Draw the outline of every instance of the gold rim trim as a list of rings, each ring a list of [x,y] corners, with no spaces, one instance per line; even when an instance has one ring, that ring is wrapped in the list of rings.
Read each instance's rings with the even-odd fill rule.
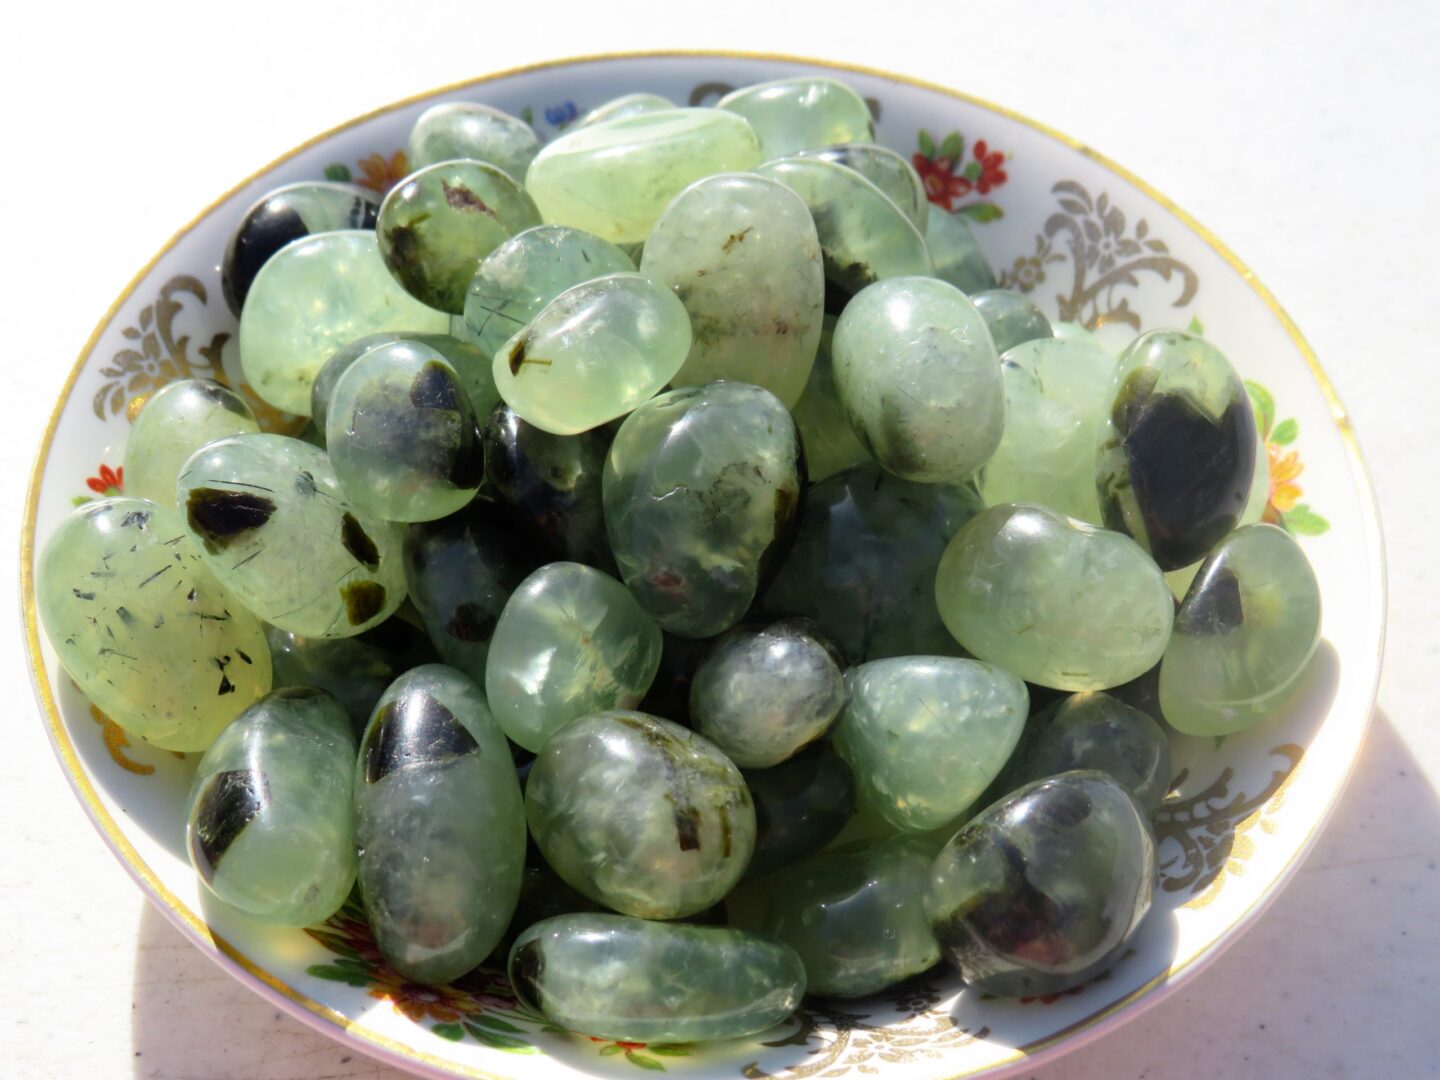
[[[1017,1048],[1003,1058],[949,1078],[954,1080],[1000,1069],[1050,1049],[1080,1031],[1096,1028],[1164,983],[1193,975],[1217,956],[1251,917],[1276,897],[1326,823],[1353,772],[1378,689],[1379,661],[1383,654],[1386,599],[1384,553],[1374,492],[1348,413],[1311,347],[1274,295],[1221,239],[1143,179],[1083,142],[1006,107],[945,86],[867,66],[774,53],[715,50],[658,50],[582,55],[511,68],[427,90],[366,112],[304,141],[225,191],[176,232],[137,272],[95,326],[68,375],[45,428],[29,482],[22,528],[20,589],[26,648],[34,685],[57,754],[72,785],[93,821],[134,875],[179,924],[189,928],[197,941],[213,945],[212,959],[227,959],[270,991],[388,1055],[455,1075],[490,1080],[512,1080],[432,1055],[373,1031],[297,990],[257,965],[215,932],[158,879],[108,813],[84,771],[66,731],[41,656],[40,634],[34,599],[35,532],[41,484],[58,424],[83,368],[110,323],[159,261],[218,207],[265,174],[311,148],[361,124],[428,99],[520,75],[599,62],[662,59],[732,59],[775,62],[861,74],[957,99],[1032,129],[1077,152],[1124,180],[1177,218],[1240,275],[1272,313],[1299,352],[1326,401],[1350,459],[1352,476],[1369,511],[1367,529],[1377,562],[1380,605],[1375,675],[1356,745],[1341,780],[1316,821],[1267,888],[1209,944],[1179,964],[1174,963],[1129,993],[1054,1033]]]

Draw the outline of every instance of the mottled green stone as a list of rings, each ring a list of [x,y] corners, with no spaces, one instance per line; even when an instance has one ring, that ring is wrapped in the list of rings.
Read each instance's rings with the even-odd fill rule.
[[[836,316],[826,314],[814,362],[800,399],[790,408],[805,449],[808,476],[812,484],[871,459],[869,454],[854,431],[836,390],[833,376],[832,343]]]
[[[468,159],[487,162],[507,173],[518,183],[523,182],[529,165],[540,149],[539,139],[531,127],[522,120],[483,104],[468,102],[445,102],[429,108],[419,117],[411,131],[408,147],[409,168],[418,170],[437,163],[459,159]]]
[[[345,638],[315,638],[298,635],[273,627],[266,627],[265,634],[272,660],[275,688],[314,687],[334,696],[348,713],[358,738],[383,693],[406,669],[433,660],[433,654],[422,632],[396,617],[359,636]]]
[[[646,92],[638,92],[623,95],[606,101],[583,115],[576,121],[575,128],[582,128],[607,121],[654,112],[672,110],[676,108],[675,102],[660,95]]]
[[[821,850],[839,835],[856,810],[856,790],[853,772],[828,741],[818,742],[780,764],[766,769],[745,771],[745,779],[753,800],[756,819],[755,849],[745,874],[746,880],[762,877]]]
[[[220,437],[260,431],[253,412],[240,395],[215,381],[196,379],[171,382],[150,397],[134,421],[125,444],[124,483],[126,493],[174,509],[176,479],[186,460],[203,445]]]
[[[1053,330],[1048,320],[1036,305],[1025,296],[1009,290],[996,288],[974,293],[971,298],[986,323],[998,353],[1003,354],[1026,341],[1053,337]]]
[[[933,266],[934,275],[971,295],[995,288],[997,282],[993,271],[968,224],[962,216],[933,206],[928,217],[924,235]]]
[[[838,81],[822,77],[794,77],[742,87],[727,94],[716,103],[719,109],[731,111],[745,118],[758,135],[765,159],[770,159],[808,149],[853,142],[867,143],[873,140],[874,128],[869,106],[853,89]]]
[[[1082,324],[1066,321],[1051,321],[1052,334],[1057,339],[1068,341],[1077,341],[1103,348],[1099,338],[1094,332]]]
[[[795,156],[819,158],[849,167],[862,175],[893,200],[923,235],[927,234],[930,205],[924,185],[915,169],[905,157],[886,147],[866,143],[852,142],[821,148],[801,151]]]

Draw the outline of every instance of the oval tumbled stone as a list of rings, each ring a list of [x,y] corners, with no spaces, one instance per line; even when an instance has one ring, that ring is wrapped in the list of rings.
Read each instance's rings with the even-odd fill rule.
[[[991,335],[998,353],[1003,354],[1026,341],[1046,339],[1053,336],[1053,330],[1047,318],[1034,303],[1022,294],[1006,289],[997,288],[975,293],[971,298],[977,311],[981,314]]]
[[[873,138],[874,128],[869,106],[852,88],[834,79],[814,76],[800,76],[745,86],[728,93],[717,102],[717,108],[733,112],[747,119],[758,136],[764,156],[769,159],[807,149],[849,142],[868,142]]]
[[[125,493],[174,509],[176,479],[188,457],[208,442],[231,435],[259,432],[259,426],[250,407],[239,394],[220,383],[202,379],[171,382],[152,395],[136,417],[125,444],[124,483]]]
[[[486,162],[504,171],[518,183],[523,182],[529,165],[541,148],[539,140],[531,126],[518,118],[486,105],[473,102],[443,102],[428,109],[419,117],[411,130],[408,145],[409,167],[416,170],[438,163],[462,158]]]

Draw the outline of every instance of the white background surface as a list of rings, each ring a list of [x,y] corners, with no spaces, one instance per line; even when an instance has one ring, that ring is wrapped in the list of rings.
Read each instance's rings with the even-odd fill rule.
[[[259,2],[210,6],[186,4],[41,4],[0,15],[0,272],[4,558],[14,568],[25,476],[60,384],[99,316],[139,266],[178,228],[229,185],[314,133],[396,98],[503,67],[580,53],[673,47],[767,50],[856,62],[932,80],[1005,104],[1093,145],[1150,181],[1227,241],[1277,295],[1307,335],[1353,414],[1379,493],[1390,559],[1391,609],[1387,663],[1367,748],[1335,818],[1295,881],[1251,933],[1185,989],[1115,1034],[1035,1073],[1042,1078],[1440,1076],[1440,728],[1437,723],[1435,418],[1440,402],[1435,311],[1440,212],[1439,6],[1414,0],[1346,4],[910,3],[636,3],[480,0],[442,4]],[[32,705],[17,628],[14,569],[0,573],[0,671],[9,701],[0,754],[0,1076],[320,1079],[397,1076],[281,1015],[201,956],[145,902],[93,831],[63,780]]]

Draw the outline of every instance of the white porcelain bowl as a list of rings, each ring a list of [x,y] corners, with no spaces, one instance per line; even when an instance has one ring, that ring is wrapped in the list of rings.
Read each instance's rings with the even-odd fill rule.
[[[418,1072],[442,1076],[547,1077],[668,1071],[706,1077],[833,1077],[882,1069],[895,1078],[1007,1074],[1105,1033],[1176,988],[1233,941],[1273,899],[1319,832],[1355,760],[1374,697],[1380,662],[1384,593],[1380,532],[1368,479],[1344,412],[1312,352],[1272,296],[1222,243],[1148,185],[1087,147],[995,105],[885,73],[772,56],[665,54],[569,60],[485,77],[386,107],[311,140],[228,191],[151,258],[102,319],[69,377],[43,437],[28,496],[22,555],[22,614],[40,711],[68,778],[107,843],[156,905],[224,968],[285,1010],[355,1049]],[[37,625],[32,579],[37,549],[73,504],[115,488],[130,420],[146,396],[168,380],[197,374],[239,384],[234,321],[221,298],[217,265],[231,227],[254,198],[278,184],[329,176],[383,188],[405,172],[402,149],[415,116],[437,100],[474,99],[528,117],[547,139],[594,105],[627,91],[654,90],[682,103],[706,104],[736,85],[818,70],[846,80],[872,102],[880,141],[916,158],[936,203],[965,215],[1004,283],[1027,292],[1053,317],[1088,323],[1117,346],[1141,329],[1198,323],[1247,379],[1268,426],[1273,517],[1299,536],[1324,592],[1324,641],[1305,685],[1281,717],[1239,737],[1177,742],[1178,793],[1159,817],[1161,880],[1156,909],[1132,950],[1107,976],[1062,996],[1018,1001],[985,999],[939,971],[867,1002],[809,1003],[793,1021],[756,1039],[706,1046],[649,1046],[593,1040],[553,1030],[514,1001],[502,974],[476,975],[464,987],[429,989],[406,984],[380,963],[357,912],[347,910],[311,933],[266,928],[205,900],[183,852],[183,805],[194,761],[135,743],[93,710],[60,670]],[[269,409],[264,422],[282,429],[290,420]]]

